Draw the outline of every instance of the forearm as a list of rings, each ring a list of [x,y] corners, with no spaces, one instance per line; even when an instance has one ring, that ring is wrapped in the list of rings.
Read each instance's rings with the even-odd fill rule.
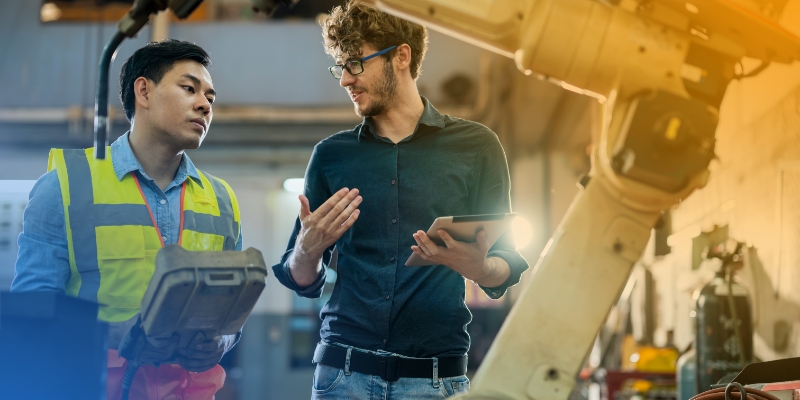
[[[509,264],[504,259],[497,257],[489,257],[484,261],[484,265],[487,271],[486,275],[473,281],[482,286],[491,288],[500,286],[508,280],[511,272]]]
[[[292,278],[296,284],[302,287],[306,287],[312,285],[318,278],[322,268],[321,264],[322,254],[317,255],[305,253],[298,246],[292,253],[289,259],[289,268]]]

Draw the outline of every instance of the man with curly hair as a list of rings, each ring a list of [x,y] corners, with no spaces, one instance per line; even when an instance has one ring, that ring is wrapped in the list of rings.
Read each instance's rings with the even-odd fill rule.
[[[331,297],[322,310],[321,340],[314,354],[315,369],[312,399],[442,399],[467,391],[470,383],[465,374],[470,340],[466,327],[472,317],[464,302],[466,278],[479,284],[490,298],[499,299],[528,266],[507,234],[490,247],[482,231],[474,243],[459,242],[440,230],[446,246],[438,246],[423,232],[439,216],[510,213],[509,176],[505,155],[496,135],[484,125],[440,114],[426,98],[420,96],[416,84],[427,46],[426,28],[393,16],[363,3],[353,2],[335,9],[322,25],[325,50],[337,63],[329,70],[349,95],[357,114],[365,119],[353,129],[337,133],[316,145],[306,172],[304,195],[300,196],[300,213],[284,256],[273,269],[280,282],[304,297],[319,297],[326,277],[326,269],[338,249],[338,277]],[[412,252],[436,265],[425,267],[407,267],[403,264]]]

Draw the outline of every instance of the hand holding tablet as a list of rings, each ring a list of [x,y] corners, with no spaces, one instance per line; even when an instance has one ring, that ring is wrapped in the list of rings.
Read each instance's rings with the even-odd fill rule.
[[[486,235],[486,239],[490,247],[507,231],[516,213],[503,213],[499,214],[490,214],[478,215],[438,217],[427,231],[428,237],[439,246],[444,246],[446,245],[437,232],[441,229],[445,230],[455,240],[468,243],[472,243],[476,241],[476,236],[479,231],[484,230]],[[413,253],[406,262],[405,266],[420,266],[435,265],[432,262],[424,259],[418,255]]]

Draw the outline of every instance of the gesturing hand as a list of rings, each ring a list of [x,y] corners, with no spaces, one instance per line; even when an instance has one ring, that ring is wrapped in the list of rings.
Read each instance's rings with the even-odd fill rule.
[[[308,198],[303,195],[298,196],[301,204],[300,215],[301,228],[296,239],[295,249],[300,251],[296,256],[305,258],[318,259],[326,249],[336,242],[357,220],[361,210],[357,209],[362,201],[362,197],[358,195],[358,189],[349,190],[348,188],[343,188],[336,193],[315,210],[311,212]]]

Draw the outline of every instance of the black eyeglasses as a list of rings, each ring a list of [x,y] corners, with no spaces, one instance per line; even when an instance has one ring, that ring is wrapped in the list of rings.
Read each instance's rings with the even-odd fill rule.
[[[346,61],[343,65],[336,65],[329,67],[329,70],[335,79],[341,79],[343,74],[343,70],[347,70],[352,75],[358,75],[364,72],[363,63],[372,58],[382,55],[398,47],[396,46],[392,46],[360,59]]]

